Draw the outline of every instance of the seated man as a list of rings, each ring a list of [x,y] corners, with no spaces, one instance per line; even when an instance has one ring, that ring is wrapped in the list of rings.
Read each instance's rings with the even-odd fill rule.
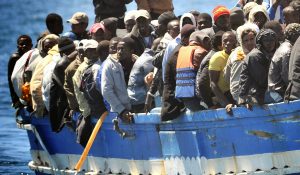
[[[210,85],[214,94],[216,95],[218,103],[223,107],[230,103],[234,103],[234,101],[230,93],[229,83],[225,81],[223,69],[225,68],[228,58],[232,51],[236,46],[237,42],[235,34],[232,32],[225,32],[222,37],[222,42],[223,50],[215,53],[212,57],[209,63],[209,67]]]
[[[128,96],[127,87],[124,74],[123,68],[120,62],[124,59],[126,59],[122,53],[123,50],[131,50],[131,43],[126,42],[127,38],[121,40],[118,44],[117,49],[117,54],[109,55],[103,67],[101,78],[101,91],[103,96],[111,106],[111,112],[117,112],[121,118],[125,122],[132,122],[132,115],[130,112],[131,108],[130,99]]]

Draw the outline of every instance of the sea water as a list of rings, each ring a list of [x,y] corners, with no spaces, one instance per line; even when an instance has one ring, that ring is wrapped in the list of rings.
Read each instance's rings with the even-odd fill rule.
[[[29,152],[29,144],[26,135],[26,131],[17,129],[15,122],[15,112],[13,108],[12,109],[7,80],[7,64],[9,57],[15,50],[17,37],[22,34],[26,34],[32,37],[34,44],[38,35],[42,32],[46,30],[45,21],[47,14],[52,12],[60,14],[62,16],[64,23],[64,32],[69,31],[71,26],[65,21],[70,18],[71,18],[72,14],[78,11],[86,12],[90,18],[90,25],[94,19],[92,0],[0,0],[0,81],[0,162],[0,175],[33,174],[27,166],[28,162],[31,160]],[[198,10],[201,12],[211,13],[212,9],[217,5],[224,5],[230,8],[234,6],[237,0],[228,0],[224,1],[220,0],[173,0],[176,16],[192,10]],[[136,4],[133,2],[128,5],[128,10],[136,9]]]

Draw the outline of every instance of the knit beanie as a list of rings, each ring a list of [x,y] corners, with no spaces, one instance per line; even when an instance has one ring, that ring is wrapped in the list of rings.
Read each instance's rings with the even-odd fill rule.
[[[214,8],[212,13],[213,15],[214,21],[216,22],[220,16],[225,15],[230,15],[230,11],[224,6],[218,6]]]

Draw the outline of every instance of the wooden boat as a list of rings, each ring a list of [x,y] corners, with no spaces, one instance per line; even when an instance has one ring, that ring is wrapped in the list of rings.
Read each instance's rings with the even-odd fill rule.
[[[37,174],[119,174],[142,175],[184,175],[247,174],[265,174],[276,175],[300,173],[300,100],[287,103],[270,104],[263,107],[254,107],[252,111],[242,107],[234,108],[232,117],[223,109],[201,111],[193,113],[188,111],[173,121],[161,122],[159,113],[139,114],[135,115],[135,124],[125,124],[121,122],[111,122],[117,115],[112,113],[107,116],[100,130],[85,162],[80,172],[75,171],[74,168],[83,151],[83,147],[76,142],[76,133],[67,127],[58,133],[52,133],[48,118],[31,118],[29,124],[18,124],[19,127],[27,130],[28,136],[30,142],[32,159],[28,166]],[[22,119],[29,119],[24,109],[21,113]]]

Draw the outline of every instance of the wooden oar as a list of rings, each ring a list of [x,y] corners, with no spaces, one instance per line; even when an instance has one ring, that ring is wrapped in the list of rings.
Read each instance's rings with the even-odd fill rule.
[[[81,168],[93,144],[98,132],[102,125],[108,113],[107,111],[103,113],[97,122],[90,137],[86,146],[80,158],[75,167],[75,170],[80,171]]]

